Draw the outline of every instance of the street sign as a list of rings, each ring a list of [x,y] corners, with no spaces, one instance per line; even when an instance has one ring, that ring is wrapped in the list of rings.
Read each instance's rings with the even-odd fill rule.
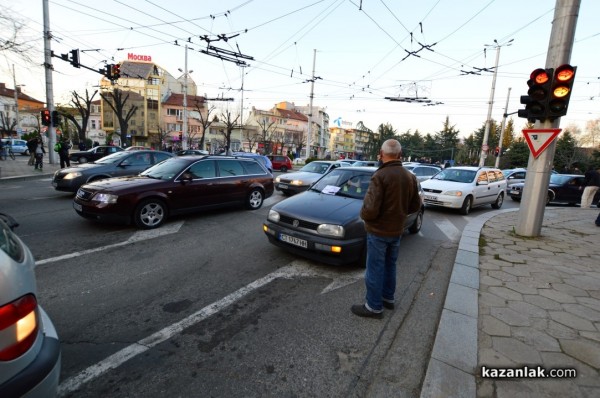
[[[532,154],[536,158],[545,150],[561,131],[563,129],[523,129],[523,133],[525,136],[526,141]]]

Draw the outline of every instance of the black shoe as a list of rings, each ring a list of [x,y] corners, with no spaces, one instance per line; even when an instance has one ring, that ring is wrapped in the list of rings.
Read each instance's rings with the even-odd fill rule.
[[[383,303],[383,307],[387,309],[392,310],[395,308],[395,304],[391,302],[388,302],[384,300]]]
[[[351,308],[351,312],[356,315],[362,317],[381,319],[383,318],[383,313],[381,312],[374,312],[367,309],[364,304],[362,305],[356,304],[358,305],[353,305]]]

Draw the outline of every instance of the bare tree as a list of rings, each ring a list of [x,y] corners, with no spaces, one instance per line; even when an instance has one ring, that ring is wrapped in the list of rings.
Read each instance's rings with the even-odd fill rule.
[[[121,143],[127,142],[128,122],[135,114],[138,108],[136,105],[131,105],[127,111],[125,111],[125,107],[131,93],[124,95],[122,89],[114,88],[112,93],[104,94],[100,93],[101,96],[111,108],[116,115],[119,123]]]
[[[226,147],[230,149],[231,147],[231,136],[234,130],[237,126],[237,121],[240,117],[239,115],[233,118],[231,111],[227,110],[221,113],[221,120],[225,125],[225,131],[221,130],[221,132],[223,135]]]
[[[158,146],[158,149],[161,150],[163,149],[166,143],[166,139],[169,135],[169,131],[164,130],[160,125],[157,129],[156,142]]]
[[[292,142],[298,154],[298,157],[301,152],[306,141],[305,131],[300,131],[302,132],[295,132],[292,136]]]
[[[81,117],[81,125],[77,119],[76,119],[74,114],[69,112],[62,108],[58,108],[59,113],[65,118],[69,120],[76,128],[78,134],[79,142],[85,142],[86,136],[86,132],[91,111],[91,107],[94,97],[98,92],[96,89],[90,97],[88,90],[86,88],[85,94],[85,98],[75,91],[72,92],[72,97],[70,103]]]
[[[243,129],[243,135],[244,139],[248,142],[249,148],[249,149],[252,153],[253,150],[255,145],[260,141],[261,137],[261,135],[253,128]]]
[[[272,145],[271,144],[273,134],[276,129],[276,124],[274,119],[270,123],[265,119],[263,119],[257,122],[259,127],[259,131],[258,133],[260,142],[262,142],[266,154],[270,153]]]
[[[4,134],[10,135],[14,130],[17,124],[17,122],[16,118],[10,118],[9,115],[8,110],[7,110],[3,112],[0,112],[0,131]]]
[[[215,115],[211,121],[211,114],[216,111],[215,106],[211,105],[207,110],[206,116],[203,115],[202,110],[204,107],[205,102],[203,101],[196,100],[194,104],[194,109],[198,112],[200,121],[202,128],[202,133],[199,145],[199,149],[204,150],[205,145],[206,133],[209,128],[211,124],[218,120]],[[190,137],[192,138],[196,135],[195,135]]]
[[[34,64],[33,58],[36,48],[30,38],[22,34],[23,29],[25,25],[23,22],[13,17],[14,13],[8,8],[3,6],[0,10],[0,31],[2,32],[2,36],[0,39],[0,52],[5,54],[8,53],[15,55],[24,61],[29,64]]]

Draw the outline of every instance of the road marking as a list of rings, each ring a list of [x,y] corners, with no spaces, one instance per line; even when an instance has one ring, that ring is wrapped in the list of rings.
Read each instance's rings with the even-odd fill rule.
[[[340,274],[312,265],[309,261],[297,260],[245,286],[217,301],[208,305],[180,321],[166,327],[161,330],[122,349],[103,360],[85,369],[76,375],[62,382],[58,389],[58,395],[63,396],[77,390],[84,384],[95,379],[110,370],[118,367],[129,360],[157,345],[166,341],[187,328],[196,324],[215,314],[241,299],[255,290],[264,286],[278,278],[287,279],[298,277],[334,277],[334,282],[322,291],[322,294],[358,280],[358,271],[341,276],[342,281],[337,284],[335,280]],[[361,269],[360,273],[361,277],[363,273]],[[328,288],[333,285],[337,287]]]
[[[124,246],[129,244],[175,233],[177,233],[185,221],[181,221],[175,223],[167,224],[159,228],[150,230],[138,231],[127,240],[113,244],[85,250],[54,257],[40,260],[36,260],[36,265],[41,265],[73,258],[101,251],[117,247]]]
[[[462,234],[462,231],[455,227],[453,223],[446,219],[441,220],[433,222],[446,236],[450,241],[459,241]]]

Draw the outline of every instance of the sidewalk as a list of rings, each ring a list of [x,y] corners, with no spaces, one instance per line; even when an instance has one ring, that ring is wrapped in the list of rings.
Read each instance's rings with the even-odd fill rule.
[[[541,236],[533,238],[516,236],[514,231],[519,213],[513,209],[483,214],[471,221],[463,232],[435,342],[420,397],[600,397],[600,229],[594,223],[600,209],[581,209],[577,207],[548,207],[545,211]],[[577,369],[577,377],[560,379],[520,378],[482,378],[482,365],[491,368],[533,368],[540,366],[548,372],[553,369]]]
[[[27,163],[29,159],[29,156],[16,155],[16,159],[14,160],[7,158],[7,160],[0,161],[0,181],[13,181],[24,180],[34,178],[38,178],[41,176],[50,178],[56,170],[60,169],[60,163],[52,164],[49,163],[48,153],[44,156],[43,171],[34,170],[34,166],[29,166]]]

